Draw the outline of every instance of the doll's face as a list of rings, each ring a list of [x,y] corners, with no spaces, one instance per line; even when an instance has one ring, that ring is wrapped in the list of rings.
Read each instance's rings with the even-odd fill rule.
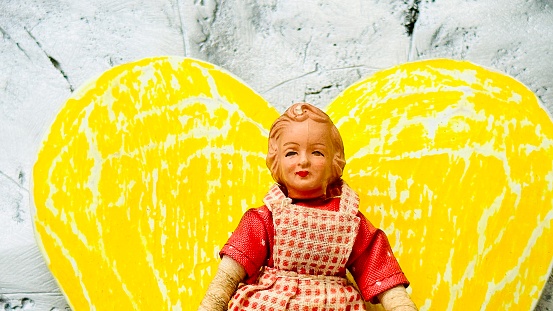
[[[279,139],[278,146],[279,168],[282,181],[288,192],[289,198],[302,199],[316,198],[325,194],[326,188],[332,175],[332,163],[334,155],[333,146],[330,137],[330,129],[327,124],[319,123],[308,119],[301,122],[291,122],[283,131]]]

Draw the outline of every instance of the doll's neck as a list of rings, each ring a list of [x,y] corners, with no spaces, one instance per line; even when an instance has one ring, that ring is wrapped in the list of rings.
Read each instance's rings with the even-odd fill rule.
[[[296,199],[292,198],[292,204],[295,204],[307,206],[318,206],[328,204],[329,201],[335,198],[339,198],[339,196],[330,197],[322,196],[321,197],[305,199]]]

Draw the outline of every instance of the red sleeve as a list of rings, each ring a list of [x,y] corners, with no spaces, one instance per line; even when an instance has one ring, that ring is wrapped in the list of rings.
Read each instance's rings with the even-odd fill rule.
[[[386,235],[382,230],[375,228],[361,213],[357,213],[361,220],[357,237],[350,256],[347,267],[353,276],[364,299],[373,303],[378,303],[377,295],[399,285],[403,285],[406,287],[410,284],[401,269],[393,253]]]
[[[271,253],[274,236],[267,232],[273,232],[273,228],[271,215],[269,210],[265,207],[254,209],[250,209],[244,214],[238,226],[220,252],[220,256],[229,256],[243,266],[247,274],[247,278],[246,282],[254,281],[258,274],[261,267],[268,264],[267,263]]]

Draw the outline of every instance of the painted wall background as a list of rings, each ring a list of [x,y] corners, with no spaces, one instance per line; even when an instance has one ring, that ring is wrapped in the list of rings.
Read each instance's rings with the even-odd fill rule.
[[[44,134],[68,96],[83,83],[113,66],[149,56],[174,55],[193,57],[219,65],[238,76],[281,111],[292,102],[304,100],[324,108],[338,93],[354,82],[381,69],[413,60],[443,57],[468,60],[509,74],[525,84],[534,92],[549,111],[553,112],[553,5],[548,1],[393,1],[268,1],[78,1],[37,1],[1,0],[0,10],[0,140],[0,300],[5,309],[49,310],[66,308],[66,304],[48,270],[36,246],[31,221],[30,193],[31,169]],[[551,277],[536,310],[553,310],[552,296],[553,281]]]

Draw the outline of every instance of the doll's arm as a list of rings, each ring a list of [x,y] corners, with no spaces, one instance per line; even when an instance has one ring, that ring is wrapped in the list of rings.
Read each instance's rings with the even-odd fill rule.
[[[246,275],[245,269],[238,262],[227,256],[223,256],[221,263],[219,265],[218,270],[214,278],[210,284],[198,310],[199,311],[210,311],[227,310],[230,299],[235,292],[240,281],[244,279]]]
[[[390,289],[378,295],[379,300],[386,311],[416,311],[418,310],[414,303],[410,298],[403,285],[401,285]]]

